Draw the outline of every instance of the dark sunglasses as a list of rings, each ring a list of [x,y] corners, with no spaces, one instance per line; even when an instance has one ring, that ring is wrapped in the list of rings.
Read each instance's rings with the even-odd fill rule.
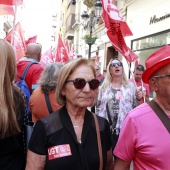
[[[136,70],[142,71],[146,71],[145,70],[143,66],[136,66]]]
[[[111,68],[112,67],[116,67],[116,65],[120,67],[123,66],[121,62],[116,62],[118,63],[110,63]]]
[[[100,83],[98,79],[93,79],[89,81],[86,81],[84,78],[77,78],[74,80],[70,80],[66,81],[66,83],[69,82],[73,82],[74,87],[77,89],[83,89],[85,86],[87,82],[89,83],[90,89],[94,90],[98,88]]]

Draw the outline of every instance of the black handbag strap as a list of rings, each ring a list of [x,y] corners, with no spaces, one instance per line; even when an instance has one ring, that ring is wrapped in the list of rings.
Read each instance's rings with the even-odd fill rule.
[[[148,104],[153,110],[157,115],[161,121],[168,131],[170,134],[170,120],[166,113],[163,111],[161,107],[157,104],[155,100],[152,100],[148,102]]]
[[[53,112],[52,107],[50,102],[49,95],[48,93],[44,93],[45,97],[46,103],[49,113],[50,114]]]

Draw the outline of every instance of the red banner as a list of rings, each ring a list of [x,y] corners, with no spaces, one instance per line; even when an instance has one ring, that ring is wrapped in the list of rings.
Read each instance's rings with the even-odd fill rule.
[[[99,60],[98,55],[96,55],[94,63],[95,66],[98,66],[99,64]]]
[[[77,57],[77,55],[74,48],[74,45],[72,43],[72,47],[70,53],[70,59],[76,59]]]
[[[31,37],[27,40],[26,41],[26,46],[28,46],[28,44],[32,43],[36,43],[37,38],[37,34],[36,36]]]
[[[16,58],[17,61],[25,55],[26,46],[25,41],[24,34],[21,26],[20,23],[17,23],[14,28],[14,33],[12,29],[4,39],[11,43],[12,35],[14,36],[13,39],[14,40],[12,45],[15,52]]]
[[[53,63],[54,63],[53,58],[52,52],[51,48],[45,52],[41,57],[41,58],[40,62],[43,68],[47,65]]]
[[[126,22],[123,18],[121,14],[118,10],[114,3],[110,0],[102,0],[102,4],[103,10],[102,17],[104,21],[107,34],[114,48],[118,51],[125,57],[127,61],[131,62],[135,61],[138,57],[126,44],[124,38],[126,36],[132,35],[132,33],[128,26]]]
[[[65,46],[68,56],[70,55],[70,49],[69,44],[67,39],[65,42]],[[69,58],[70,58],[70,57],[69,56]]]
[[[14,10],[12,6],[4,5],[0,4],[0,15],[14,15]]]
[[[59,63],[65,64],[69,59],[67,52],[67,51],[59,34],[58,40],[58,44],[56,48],[55,56],[55,60],[53,61],[61,62]]]
[[[23,0],[5,0],[0,0],[0,4],[2,4],[14,6],[16,3],[16,1],[17,1],[17,5],[22,5],[23,4]]]

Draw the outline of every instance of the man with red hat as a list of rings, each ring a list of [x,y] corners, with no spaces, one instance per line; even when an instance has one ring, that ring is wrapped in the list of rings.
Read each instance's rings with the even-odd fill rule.
[[[151,88],[155,91],[156,97],[151,101],[147,103],[143,103],[130,112],[129,112],[124,121],[123,126],[121,130],[118,142],[114,150],[114,153],[117,157],[114,170],[124,170],[129,168],[132,159],[134,163],[134,170],[148,169],[166,170],[170,169],[170,163],[169,159],[170,155],[170,46],[166,45],[157,51],[147,58],[146,63],[146,69],[142,76],[143,82],[149,84]]]

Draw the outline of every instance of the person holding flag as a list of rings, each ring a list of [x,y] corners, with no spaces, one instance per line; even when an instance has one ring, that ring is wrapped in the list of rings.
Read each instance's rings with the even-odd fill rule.
[[[143,103],[145,102],[149,102],[150,89],[148,84],[147,84],[142,81],[142,77],[143,73],[145,70],[143,65],[139,64],[137,65],[136,65],[133,73],[134,77],[128,80],[133,83],[134,83],[134,84],[137,88],[137,93],[139,93],[138,95],[142,97],[140,97],[141,99],[138,103],[138,105]]]

